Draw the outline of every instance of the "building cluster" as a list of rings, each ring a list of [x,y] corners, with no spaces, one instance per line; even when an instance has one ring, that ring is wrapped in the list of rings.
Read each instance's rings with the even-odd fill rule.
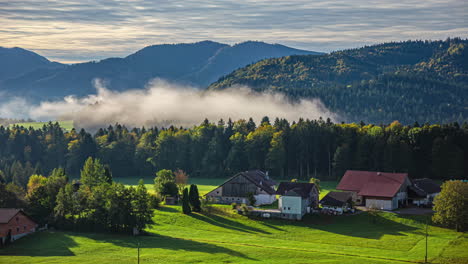
[[[278,218],[300,220],[306,213],[319,212],[330,214],[341,214],[354,211],[355,206],[359,206],[381,210],[391,210],[412,205],[419,206],[431,206],[434,198],[440,191],[440,186],[430,179],[419,179],[411,180],[406,173],[395,173],[349,170],[344,174],[335,191],[329,192],[320,200],[318,188],[313,183],[293,182],[281,182],[277,185],[275,181],[270,178],[267,173],[257,170],[238,173],[210,192],[206,194],[206,198],[214,203],[229,204],[235,203],[240,204],[249,204],[253,206],[268,205],[278,201],[278,209],[253,209],[252,214],[268,218]]]

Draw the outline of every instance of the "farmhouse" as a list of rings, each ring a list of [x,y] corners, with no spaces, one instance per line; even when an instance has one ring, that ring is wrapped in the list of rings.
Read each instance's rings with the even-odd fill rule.
[[[38,225],[27,215],[21,209],[7,208],[0,208],[0,245],[3,245],[8,242],[16,240],[26,235],[35,231]]]
[[[288,182],[281,182],[276,193],[280,195],[278,207],[281,212],[281,218],[292,219],[300,220],[308,211],[308,207],[316,208],[318,205],[318,191],[316,186],[312,183]]]
[[[277,183],[268,177],[270,176],[259,170],[252,170],[250,171],[240,172],[227,180],[215,189],[204,195],[212,202],[225,204],[236,203],[242,203],[249,204],[249,195],[253,195],[256,201],[254,205],[271,204],[276,200],[276,194],[274,186]]]
[[[393,173],[364,171],[359,171],[347,170],[338,185],[337,190],[353,192],[353,202],[359,205],[364,205],[369,208],[374,208],[384,210],[392,210],[398,208],[400,204],[407,204],[407,189],[411,184],[407,173]]]
[[[320,200],[320,205],[322,206],[322,210],[331,211],[341,214],[345,212],[347,212],[352,209],[353,205],[352,196],[353,198],[353,193],[351,192],[341,192],[334,191],[330,192],[324,197]]]
[[[439,185],[431,179],[424,178],[422,179],[416,179],[412,180],[412,184],[408,190],[408,199],[412,204],[420,206],[431,206],[435,196],[436,196],[440,193],[441,189]]]

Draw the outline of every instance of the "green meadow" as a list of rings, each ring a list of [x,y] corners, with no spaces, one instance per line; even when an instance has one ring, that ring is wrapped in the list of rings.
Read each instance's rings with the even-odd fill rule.
[[[40,129],[45,125],[49,123],[50,122],[24,122],[22,123],[16,123],[9,126],[11,126],[15,125],[20,126],[27,128],[31,127],[35,129]],[[64,121],[53,121],[53,123],[58,122],[61,127],[62,128],[67,131],[69,131],[73,129],[74,128],[74,124],[72,120],[68,120]]]
[[[147,228],[148,235],[136,237],[126,235],[82,233],[55,231],[45,231],[20,239],[7,248],[0,249],[0,263],[132,263],[137,263],[137,249],[140,244],[140,263],[419,263],[424,261],[425,249],[425,229],[428,216],[413,216],[384,213],[374,216],[365,213],[341,216],[309,215],[302,221],[296,221],[253,219],[234,213],[229,206],[215,205],[207,213],[186,215],[182,214],[179,206],[164,206],[154,212],[154,224]],[[428,258],[431,263],[468,263],[468,238],[466,234],[430,225],[428,229]],[[223,181],[202,179],[192,181],[198,185],[204,194]],[[321,183],[325,192],[336,186],[331,183]],[[124,184],[133,185],[130,179],[123,179]],[[148,187],[153,187],[149,178]]]

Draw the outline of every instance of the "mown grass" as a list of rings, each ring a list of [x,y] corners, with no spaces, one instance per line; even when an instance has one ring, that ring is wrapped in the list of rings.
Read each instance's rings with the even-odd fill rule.
[[[141,263],[410,263],[423,261],[425,248],[424,231],[426,216],[409,216],[401,217],[392,213],[382,213],[374,219],[365,213],[352,216],[309,216],[301,222],[278,220],[256,220],[232,213],[227,205],[214,207],[212,213],[183,215],[179,206],[167,206],[155,211],[155,224],[147,228],[148,236],[133,237],[124,235],[63,232],[41,232],[19,240],[9,247],[0,250],[0,263],[136,263],[137,243],[141,248]],[[467,235],[438,227],[429,226],[429,260],[433,263],[467,263],[468,259],[467,249]]]
[[[230,210],[230,206],[215,205],[207,212],[200,214],[183,215],[179,206],[165,206],[155,211],[153,224],[146,229],[148,236],[133,237],[125,235],[64,232],[41,232],[22,239],[5,249],[0,249],[0,263],[136,263],[137,245],[141,246],[141,263],[416,263],[424,261],[425,245],[425,226],[428,216],[413,216],[381,213],[374,218],[366,213],[342,216],[308,215],[301,222],[280,220],[252,219],[236,214]],[[428,255],[431,263],[468,263],[468,235],[435,226],[429,226]],[[191,179],[191,183],[198,184],[201,194],[210,191],[224,180]],[[322,196],[335,188],[336,182],[322,182]],[[126,185],[134,185],[139,180],[129,178],[117,179]],[[152,179],[146,179],[147,188],[152,191]]]
[[[32,128],[36,129],[40,129],[44,126],[42,125],[48,124],[48,122],[24,122],[22,123],[16,123],[9,126],[11,126],[15,125],[22,126],[26,128],[32,127]],[[58,122],[61,128],[67,131],[69,131],[73,129],[74,127],[74,122],[71,120],[67,120],[65,121],[52,121],[53,123]]]

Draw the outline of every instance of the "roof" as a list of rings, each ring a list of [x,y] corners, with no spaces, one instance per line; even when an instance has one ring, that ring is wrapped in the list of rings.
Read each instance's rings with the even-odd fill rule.
[[[26,215],[22,209],[10,208],[0,208],[0,224],[5,224],[7,223],[15,216],[20,212],[21,212],[29,218],[30,218],[27,214]]]
[[[421,178],[423,179],[416,179],[412,180],[412,186],[410,186],[410,189],[418,196],[424,197],[429,194],[438,193],[441,191],[441,187],[434,181],[430,179],[426,178]]]
[[[237,177],[242,176],[244,177],[261,189],[268,193],[269,194],[275,194],[276,192],[273,187],[276,183],[275,181],[271,179],[268,175],[263,172],[259,170],[249,170],[251,171],[246,171],[238,173],[228,179],[216,188],[216,189],[224,185],[233,179]]]
[[[312,183],[290,182],[281,182],[278,187],[276,194],[280,195],[293,196],[300,196],[303,198],[307,198],[309,197],[312,190],[315,186],[316,185]]]
[[[320,200],[320,204],[325,205],[336,206],[340,206],[340,207],[344,205],[348,202],[352,200],[352,193],[350,192],[339,192],[333,191],[331,192],[330,192],[324,197]]]
[[[390,197],[394,197],[395,195],[404,183],[408,176],[408,173],[393,173],[381,172],[363,171],[359,171],[347,170],[336,189],[346,191],[353,191],[358,193],[358,195],[363,196]]]

